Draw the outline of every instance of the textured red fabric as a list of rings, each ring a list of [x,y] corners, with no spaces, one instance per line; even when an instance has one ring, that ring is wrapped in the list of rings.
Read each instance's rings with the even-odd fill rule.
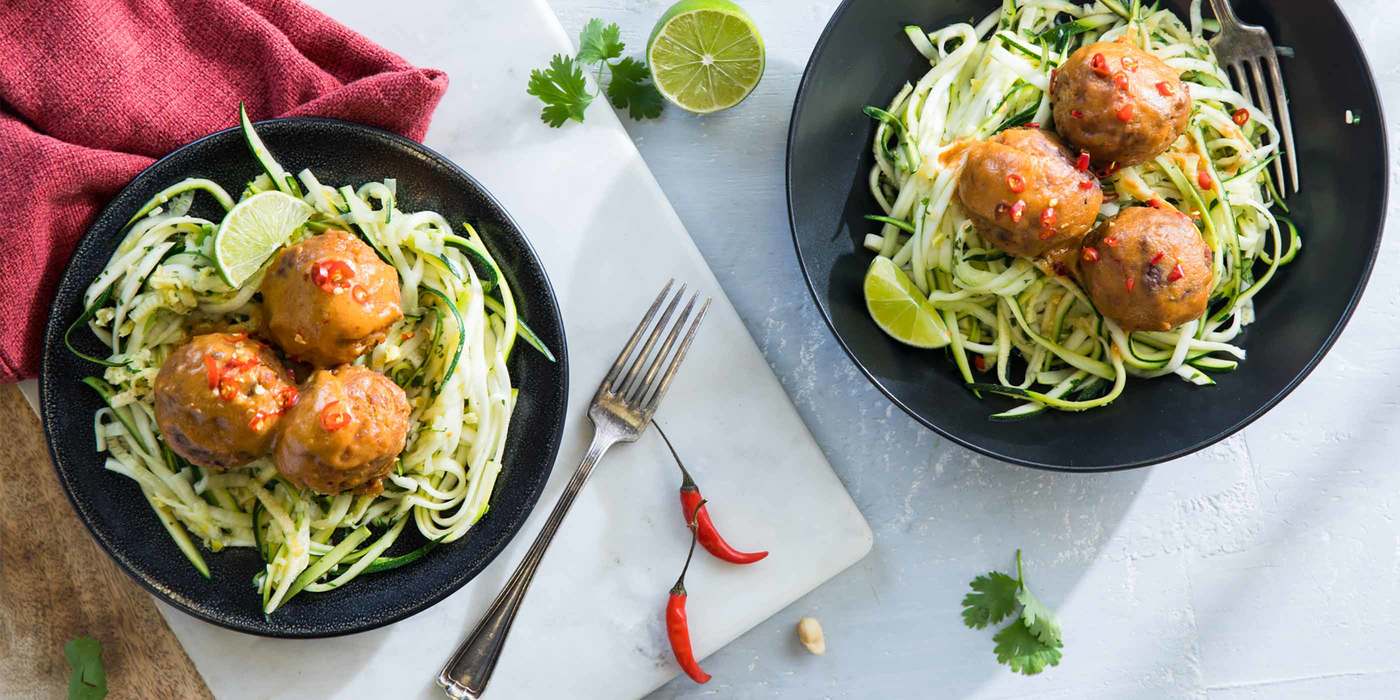
[[[448,82],[442,71],[418,68],[296,0],[5,0],[0,3],[0,263],[0,384],[36,375],[42,331],[55,288],[76,243],[101,207],[152,160],[204,135],[236,124],[237,103],[245,101],[252,118],[317,115],[365,123],[421,139]]]

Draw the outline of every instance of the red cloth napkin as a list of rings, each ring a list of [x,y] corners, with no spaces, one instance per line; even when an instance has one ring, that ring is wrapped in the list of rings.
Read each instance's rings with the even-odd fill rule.
[[[0,3],[0,231],[0,384],[37,375],[42,331],[54,290],[76,243],[98,211],[138,172],[169,151],[207,134],[236,124],[237,103],[245,101],[253,120],[282,116],[328,116],[369,124],[421,139],[448,82],[442,71],[417,68],[315,10],[293,0],[5,0]]]

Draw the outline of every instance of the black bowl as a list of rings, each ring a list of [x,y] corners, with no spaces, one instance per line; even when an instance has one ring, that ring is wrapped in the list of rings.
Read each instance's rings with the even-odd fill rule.
[[[521,314],[560,360],[552,364],[522,344],[509,360],[513,382],[520,390],[500,477],[487,515],[462,540],[439,547],[411,566],[358,578],[332,593],[300,595],[270,616],[264,616],[251,578],[263,565],[254,550],[241,548],[205,555],[213,576],[202,578],[163,529],[133,481],[103,468],[104,459],[94,450],[93,415],[101,401],[79,380],[102,369],[67,353],[62,341],[63,330],[81,313],[81,295],[115,250],[124,221],[157,191],[185,177],[210,177],[234,194],[260,170],[236,128],[218,132],[180,148],[140,173],[103,211],[79,245],[62,280],[46,331],[40,379],[41,413],[49,447],[60,480],[79,515],[102,547],[133,577],[161,599],[198,618],[239,631],[275,637],[322,637],[368,630],[405,618],[442,600],[484,570],[521,528],[548,480],[559,445],[567,401],[567,351],[558,305],[541,263],[521,230],[482,185],[449,160],[417,143],[382,130],[336,120],[299,118],[259,122],[258,131],[272,152],[293,173],[309,166],[324,183],[361,183],[396,177],[401,207],[407,210],[435,209],[451,221],[472,221],[488,243],[516,295]],[[424,542],[411,525],[392,551],[405,551]],[[79,332],[92,352],[101,346],[84,331]],[[216,215],[217,206],[205,202],[204,215]]]
[[[1236,372],[1215,376],[1218,386],[1201,389],[1174,378],[1130,381],[1124,395],[1108,407],[1077,414],[1049,412],[1022,422],[993,422],[988,416],[1015,404],[1006,398],[978,399],[967,390],[945,354],[908,348],[886,337],[867,315],[860,286],[871,256],[859,243],[872,226],[861,217],[879,210],[867,187],[874,123],[860,111],[864,105],[885,106],[904,82],[917,80],[929,67],[901,32],[907,23],[931,28],[984,16],[1000,4],[994,0],[845,0],[816,44],[799,89],[789,129],[787,189],[792,232],[806,279],[822,313],[846,351],[876,386],[911,416],[950,439],[990,456],[1033,467],[1078,471],[1110,470],[1143,466],[1181,456],[1225,438],[1263,414],[1303,380],[1334,342],[1358,302],[1379,248],[1387,193],[1387,149],[1380,103],[1365,58],[1340,10],[1331,1],[1290,2],[1234,1],[1243,20],[1264,25],[1278,44],[1294,48],[1297,57],[1281,59],[1299,151],[1302,192],[1287,199],[1304,239],[1303,253],[1257,298],[1257,320],[1240,339],[1250,354]],[[1347,126],[1342,115],[1347,108],[1361,116],[1360,124]],[[1187,0],[1169,0],[1166,4],[1182,14]]]

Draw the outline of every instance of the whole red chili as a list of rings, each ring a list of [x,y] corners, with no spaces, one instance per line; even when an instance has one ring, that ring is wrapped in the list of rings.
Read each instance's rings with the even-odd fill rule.
[[[696,682],[703,684],[710,680],[711,676],[702,669],[695,658],[691,643],[686,610],[687,592],[684,585],[684,580],[693,555],[699,531],[698,520],[705,501],[701,500],[695,509],[691,519],[692,541],[685,565],[676,583],[670,591],[665,613],[665,619],[668,638],[677,662],[689,677]]]
[[[681,471],[683,480],[680,489],[680,498],[684,517],[695,513],[697,522],[697,537],[701,545],[712,555],[722,560],[736,564],[750,564],[763,559],[768,555],[768,551],[746,552],[738,550],[724,540],[713,523],[707,509],[699,506],[704,502],[700,491],[668,438],[658,425],[653,422]]]

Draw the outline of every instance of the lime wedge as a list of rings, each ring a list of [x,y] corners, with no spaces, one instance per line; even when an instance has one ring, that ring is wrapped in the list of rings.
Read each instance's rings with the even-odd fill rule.
[[[757,85],[764,71],[765,57],[762,39],[748,15],[730,0],[682,0],[670,8],[657,23],[648,42],[647,55],[654,84],[669,101],[686,110],[703,115],[732,107],[742,101]]]
[[[903,271],[888,258],[878,255],[867,270],[863,285],[867,308],[874,321],[886,334],[905,344],[921,348],[940,348],[951,342],[946,326],[937,311]]]
[[[308,220],[313,208],[299,199],[278,191],[267,191],[252,196],[236,204],[222,220],[215,234],[213,249],[215,265],[223,279],[231,286],[237,288],[256,272],[270,256],[288,240],[293,232]]]

